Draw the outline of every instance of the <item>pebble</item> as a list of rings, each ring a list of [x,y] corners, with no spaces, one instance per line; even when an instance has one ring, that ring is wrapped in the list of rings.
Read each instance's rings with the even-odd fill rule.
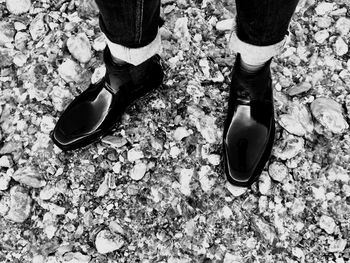
[[[188,137],[190,134],[190,132],[184,127],[177,127],[173,134],[173,136],[176,141],[180,141],[184,138]]]
[[[203,73],[206,79],[209,79],[210,77],[210,67],[209,62],[207,58],[203,58],[199,60],[199,66],[200,66]]]
[[[7,190],[8,187],[10,182],[11,178],[10,176],[4,173],[1,173],[0,176],[0,190],[5,191],[3,190]]]
[[[144,163],[137,163],[131,170],[129,174],[132,179],[137,181],[142,179],[143,178],[145,174],[147,169],[147,165]]]
[[[8,49],[0,48],[0,67],[2,68],[7,67],[12,65],[13,58],[12,57],[10,49]]]
[[[101,197],[107,194],[109,190],[108,183],[108,175],[106,174],[103,181],[100,185],[98,189],[95,194],[97,197]]]
[[[119,148],[127,144],[127,140],[123,137],[120,137],[109,135],[102,138],[102,142],[107,144],[113,147]]]
[[[312,102],[310,107],[312,114],[319,123],[327,129],[336,134],[340,134],[344,132],[349,126],[342,114],[342,106],[337,102],[332,99],[328,98],[318,98]]]
[[[272,183],[271,179],[268,174],[267,172],[263,171],[259,178],[259,192],[263,195],[270,195],[271,193],[271,189]]]
[[[342,37],[338,37],[335,43],[335,46],[334,44],[336,54],[339,56],[345,55],[348,51],[348,46],[344,41]]]
[[[136,148],[134,148],[130,149],[127,153],[127,158],[129,162],[133,162],[140,159],[144,157],[143,152],[135,149]]]
[[[293,247],[292,250],[292,254],[296,257],[302,259],[302,263],[303,261],[304,263],[305,255],[302,249],[298,247]]]
[[[279,116],[278,121],[281,126],[290,133],[299,136],[304,136],[308,134],[313,133],[312,132],[314,128],[311,116],[305,105],[298,103],[294,102],[291,106],[288,114],[283,114]]]
[[[304,139],[300,137],[297,137],[293,135],[289,134],[284,138],[283,139],[278,141],[273,151],[273,155],[280,159],[285,160],[286,160],[290,159],[294,157],[302,151],[304,147]]]
[[[224,263],[239,263],[244,262],[243,258],[240,255],[232,254],[228,252],[225,255],[223,262]]]
[[[232,30],[235,24],[235,20],[232,18],[228,19],[227,19],[219,21],[216,24],[216,30],[221,31],[228,31]]]
[[[335,230],[336,226],[335,222],[333,218],[326,215],[322,215],[320,218],[319,223],[320,228],[324,229],[328,234],[333,234]]]
[[[111,232],[119,234],[124,235],[125,233],[125,231],[124,230],[118,222],[119,221],[112,221],[109,223],[109,227],[110,231],[113,231]]]
[[[121,235],[117,234],[112,234],[110,231],[106,230],[101,230],[97,235],[95,240],[95,244],[96,248],[99,253],[104,254],[120,249],[124,244],[124,241]]]
[[[26,30],[26,25],[21,22],[16,21],[15,23],[14,21],[14,27],[16,31]]]
[[[293,96],[306,92],[312,88],[312,87],[311,83],[307,82],[303,82],[294,86],[287,90],[287,94],[290,96]]]
[[[6,0],[6,6],[9,12],[16,15],[22,14],[28,12],[31,6],[31,0]]]
[[[24,66],[27,61],[27,56],[25,54],[18,52],[18,54],[17,52],[13,58],[13,62],[16,66],[20,67]]]
[[[260,234],[261,238],[262,238],[267,241],[270,245],[272,245],[276,242],[277,238],[276,231],[274,227],[269,224],[263,219],[257,216],[253,216],[252,220],[251,220],[253,228]]]
[[[283,182],[287,179],[289,174],[287,166],[277,160],[269,165],[268,172],[272,179],[278,182]]]
[[[5,155],[1,157],[0,160],[0,167],[11,168],[13,163],[13,162],[10,156],[6,155]]]
[[[343,239],[338,239],[340,240],[335,240],[330,243],[329,248],[329,252],[334,253],[339,252],[343,252],[346,246],[347,242],[347,240]]]
[[[0,22],[0,45],[5,45],[12,42],[14,40],[15,32],[15,31],[12,24],[8,22]]]
[[[89,255],[85,255],[79,252],[68,252],[64,254],[62,258],[63,263],[89,263],[91,258]],[[53,261],[52,263],[54,263]]]
[[[48,239],[52,239],[54,237],[57,230],[56,220],[56,216],[50,212],[46,212],[43,217],[43,231],[46,235]]]
[[[44,15],[43,13],[39,13],[32,21],[30,24],[29,29],[30,34],[33,40],[37,40],[42,37],[45,36],[46,30],[44,20]]]
[[[213,165],[215,166],[219,165],[221,160],[221,156],[217,154],[209,154],[207,157],[208,162]]]
[[[174,32],[174,36],[177,38],[182,50],[184,51],[189,50],[190,46],[190,42],[191,38],[187,24],[188,24],[188,18],[186,17],[179,17],[175,22]]]
[[[323,28],[329,28],[331,26],[332,20],[330,17],[326,16],[327,17],[318,17],[316,18],[317,24],[318,27]]]
[[[43,186],[45,187],[41,189],[39,196],[41,200],[50,200],[57,192],[56,188],[50,185],[45,185],[47,186]]]
[[[106,73],[106,69],[105,65],[102,65],[96,68],[95,69],[92,75],[91,76],[91,83],[94,84],[101,80],[105,75]]]
[[[337,21],[335,25],[336,30],[343,36],[347,35],[350,31],[350,18],[340,17]]]
[[[51,116],[46,115],[42,117],[40,123],[40,128],[43,133],[49,134],[54,129],[55,125],[55,124],[54,120],[52,116]]]
[[[212,171],[210,167],[211,166],[205,165],[203,166],[202,166],[198,172],[199,181],[202,189],[204,192],[208,192],[211,190],[215,183],[215,179],[212,179],[208,176]]]
[[[316,14],[320,16],[322,16],[326,14],[331,12],[332,11],[334,7],[334,3],[323,2],[319,4],[318,5],[315,9]]]
[[[314,38],[319,44],[321,44],[329,37],[329,33],[328,30],[324,29],[325,30],[321,30],[315,33]]]
[[[182,193],[187,196],[190,196],[191,193],[190,184],[194,172],[193,169],[185,169],[185,168],[180,171],[179,179],[180,185],[180,189],[181,193]]]
[[[38,174],[39,173],[32,168],[33,167],[27,166],[25,167],[19,168],[12,176],[13,179],[27,186],[35,188],[39,188],[44,186],[46,185],[46,181],[42,179],[42,177]]]
[[[67,82],[72,82],[70,81],[78,82],[81,80],[79,74],[79,73],[81,70],[81,69],[77,63],[70,59],[66,59],[59,67],[58,70],[59,74],[63,80],[64,79]]]
[[[70,93],[69,89],[61,87],[62,86],[54,86],[50,94],[51,101],[56,111],[61,111],[66,108],[67,103],[73,99],[73,95]]]
[[[31,208],[31,203],[32,201],[29,195],[28,195],[23,187],[16,185],[18,186],[13,186],[10,191],[10,208],[6,216],[6,219],[8,219],[14,222],[21,223],[23,222],[29,217]]]
[[[173,146],[173,148],[172,146],[169,153],[172,158],[176,158],[181,152],[181,151],[177,146]]]
[[[247,188],[245,187],[236,186],[231,184],[232,183],[226,182],[226,185],[225,185],[228,190],[233,196],[238,197],[244,194],[247,190]]]
[[[91,58],[92,57],[91,48],[90,42],[85,33],[80,33],[75,36],[71,36],[67,41],[67,45],[68,49],[74,58],[78,60],[79,62],[84,63],[88,62]]]
[[[99,51],[103,51],[106,47],[106,40],[104,35],[103,34],[94,39],[93,44],[92,46],[94,50]]]

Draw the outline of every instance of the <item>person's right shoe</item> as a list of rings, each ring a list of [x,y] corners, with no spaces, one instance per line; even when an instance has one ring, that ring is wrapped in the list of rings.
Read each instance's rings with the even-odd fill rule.
[[[160,57],[156,55],[139,65],[135,66],[129,64],[123,65],[118,65],[114,63],[107,47],[104,53],[104,59],[107,71],[105,76],[97,84],[92,84],[81,94],[73,100],[65,110],[59,119],[51,135],[53,142],[60,148],[66,151],[75,149],[86,146],[98,140],[112,130],[116,123],[121,117],[125,110],[136,100],[161,85],[163,78],[163,71],[160,62]]]
[[[230,90],[228,111],[223,134],[223,149],[224,167],[227,179],[231,183],[235,185],[248,187],[258,178],[270,156],[274,140],[275,132],[275,126],[273,100],[272,85],[270,70],[271,58],[258,73],[251,74],[244,72],[240,67],[240,54],[237,54],[236,61],[233,70]]]

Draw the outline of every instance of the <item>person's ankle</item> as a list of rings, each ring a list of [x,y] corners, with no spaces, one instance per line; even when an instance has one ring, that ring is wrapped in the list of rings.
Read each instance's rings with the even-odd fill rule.
[[[256,73],[261,70],[269,59],[265,61],[248,59],[241,55],[239,66],[242,71],[249,74],[253,74]]]

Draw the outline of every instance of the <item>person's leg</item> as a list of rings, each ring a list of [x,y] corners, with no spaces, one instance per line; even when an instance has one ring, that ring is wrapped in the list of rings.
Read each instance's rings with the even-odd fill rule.
[[[272,88],[271,84],[270,65],[272,57],[280,53],[284,45],[290,20],[298,2],[297,0],[236,0],[237,12],[237,25],[231,36],[229,47],[238,54],[233,68],[227,116],[224,129],[223,143],[224,167],[228,181],[234,184],[242,186],[249,186],[256,180],[262,171],[271,153],[275,134],[275,127]]]
[[[107,38],[107,46],[104,52],[104,60],[106,67],[106,74],[103,79],[96,83],[92,84],[67,107],[59,119],[52,134],[52,139],[57,146],[64,150],[73,150],[90,144],[110,132],[122,115],[127,107],[136,100],[160,85],[163,78],[163,72],[160,62],[160,57],[156,54],[160,47],[160,38],[158,32],[160,5],[160,0],[95,0],[100,10],[100,25]]]
[[[121,0],[115,1],[107,0],[95,0],[100,10],[100,27],[106,36],[108,46],[113,57],[116,62],[121,60],[136,65],[141,63],[151,57],[159,51],[160,47],[160,37],[158,34],[158,27],[160,19],[160,0]]]

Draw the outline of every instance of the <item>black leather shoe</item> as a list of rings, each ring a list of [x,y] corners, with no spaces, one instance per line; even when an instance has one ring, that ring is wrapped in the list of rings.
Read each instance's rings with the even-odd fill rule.
[[[112,130],[116,123],[130,104],[150,91],[160,86],[163,79],[163,71],[160,62],[160,58],[157,54],[140,65],[136,66],[128,64],[120,66],[113,62],[108,48],[104,51],[104,59],[107,71],[105,76],[96,84],[92,84],[81,94],[73,100],[60,117],[52,133],[52,139],[55,144],[63,150],[72,150],[86,146],[98,140]]]
[[[270,156],[274,140],[275,132],[275,125],[271,75],[270,70],[271,58],[260,71],[253,75],[243,72],[240,68],[240,54],[237,54],[236,61],[233,70],[230,90],[228,112],[223,135],[223,147],[224,167],[227,178],[230,183],[240,186],[249,186],[258,178]]]

